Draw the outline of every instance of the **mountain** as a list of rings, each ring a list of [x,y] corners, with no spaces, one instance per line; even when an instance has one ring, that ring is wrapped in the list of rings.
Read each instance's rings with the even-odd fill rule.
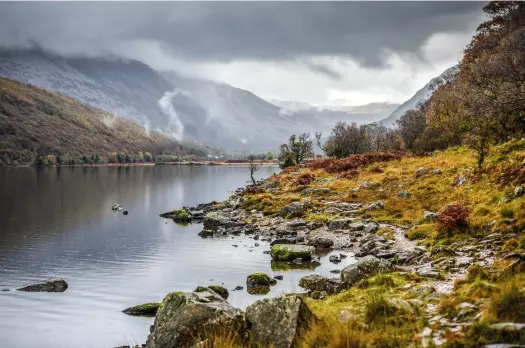
[[[159,72],[138,61],[114,58],[63,57],[40,49],[0,49],[0,75],[16,80],[59,92],[95,107],[103,109],[122,117],[136,121],[148,130],[155,130],[178,139],[186,139],[233,151],[263,151],[274,150],[292,134],[307,132],[329,132],[335,123],[340,120],[363,123],[372,121],[387,115],[362,111],[352,112],[336,110],[311,108],[292,112],[262,99],[250,92],[225,84],[182,77],[174,73]]]
[[[405,114],[408,110],[415,109],[418,103],[428,100],[435,90],[441,85],[453,80],[459,70],[459,66],[457,65],[446,70],[440,75],[432,79],[422,88],[416,92],[414,96],[402,104],[396,109],[386,118],[380,121],[387,127],[392,127],[395,125],[395,121]]]
[[[117,117],[105,111],[83,104],[72,98],[34,86],[0,77],[0,164],[6,165],[33,161],[36,155],[67,155],[72,159],[85,155],[89,156],[96,155],[109,156],[113,151],[134,155],[143,152],[159,153],[164,150],[178,152],[183,149],[180,144],[172,138],[155,131],[147,131],[135,122]]]

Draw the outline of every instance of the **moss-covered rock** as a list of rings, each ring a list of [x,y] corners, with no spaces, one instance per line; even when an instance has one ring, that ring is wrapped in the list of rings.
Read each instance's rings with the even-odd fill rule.
[[[310,260],[315,249],[313,246],[299,245],[293,245],[277,244],[272,246],[271,253],[272,258],[277,261],[291,261],[299,258],[304,261]]]
[[[151,316],[151,317],[155,316],[158,310],[161,305],[162,304],[157,302],[153,302],[151,303],[147,303],[131,307],[124,310],[123,309],[123,313],[134,316]]]
[[[222,286],[218,285],[211,285],[207,287],[198,286],[194,291],[197,292],[201,292],[211,290],[218,294],[223,298],[226,299],[229,297],[229,293],[227,289]]]
[[[189,211],[185,209],[177,209],[179,210],[175,210],[160,214],[160,217],[173,219],[175,222],[180,223],[189,223],[192,221],[192,217]]]
[[[214,230],[206,229],[205,229],[198,233],[198,235],[202,238],[209,238],[214,236],[215,232]]]
[[[261,286],[270,286],[271,284],[271,280],[272,280],[267,274],[263,273],[252,273],[254,274],[250,274],[247,278],[246,283],[248,287]]]

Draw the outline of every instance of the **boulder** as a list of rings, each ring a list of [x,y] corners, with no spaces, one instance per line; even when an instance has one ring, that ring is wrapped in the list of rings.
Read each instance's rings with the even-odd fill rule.
[[[215,230],[207,229],[203,229],[202,231],[197,234],[202,238],[207,238],[212,237],[214,236],[216,232]]]
[[[279,216],[280,216],[284,218],[289,218],[298,217],[302,216],[305,211],[305,205],[299,202],[295,202],[283,207],[279,210]]]
[[[525,190],[522,186],[518,186],[514,188],[514,197],[519,197],[524,195],[525,191]]]
[[[454,186],[462,186],[466,184],[467,182],[467,178],[462,174],[455,179],[453,183]]]
[[[151,303],[147,303],[128,308],[124,310],[123,309],[123,313],[133,316],[151,316],[151,317],[155,316],[161,304],[162,303],[155,302]]]
[[[324,276],[316,275],[310,275],[300,278],[299,285],[307,290],[312,291],[324,291],[329,294],[334,294],[340,292],[342,288],[342,284],[340,279],[334,278],[329,278]]]
[[[193,292],[213,291],[219,295],[226,300],[229,296],[228,290],[222,286],[218,285],[211,285],[207,287],[198,286]]]
[[[362,231],[363,233],[367,233],[372,234],[370,233],[375,233],[379,230],[380,226],[375,222],[369,222],[365,224],[364,223],[364,227]]]
[[[315,249],[313,246],[299,245],[276,244],[272,246],[271,251],[271,255],[274,260],[279,261],[292,261],[298,258],[304,261],[310,260]]]
[[[385,208],[385,204],[381,201],[377,201],[369,205],[365,210],[365,212],[367,212],[377,210],[381,210]]]
[[[409,198],[410,196],[410,192],[406,190],[402,191],[397,194],[398,197],[403,198]]]
[[[67,283],[64,279],[58,278],[50,279],[46,281],[29,285],[18,289],[18,291],[35,292],[64,292],[68,287]]]
[[[273,246],[277,244],[296,244],[297,240],[296,238],[280,238],[275,240],[270,243],[270,246]]]
[[[344,268],[341,272],[341,278],[344,283],[349,286],[355,285],[359,281],[376,275],[380,273],[385,273],[393,270],[393,265],[388,261],[384,259],[380,259],[374,256],[370,255],[360,259],[355,263]]]
[[[424,211],[423,214],[424,220],[429,221],[434,221],[438,219],[439,215],[438,213],[428,211]]]
[[[260,300],[247,307],[246,312],[246,319],[251,326],[250,335],[253,338],[255,346],[260,347],[288,348],[297,347],[302,336],[306,332],[310,326],[318,320],[303,301],[299,295],[289,295],[284,297]]]
[[[115,210],[120,210],[121,208],[119,204],[115,204],[112,206],[112,210],[117,211]]]
[[[354,222],[356,223],[351,223],[346,227],[351,231],[361,231],[363,230],[365,226],[364,223],[360,222]]]
[[[276,280],[269,277],[267,274],[263,273],[253,273],[248,276],[247,279],[246,283],[248,287],[265,286],[269,286],[274,285],[276,284]]]
[[[190,212],[188,210],[184,209],[177,209],[179,210],[175,210],[160,214],[160,217],[173,219],[175,222],[180,223],[189,223],[192,221],[192,217]]]
[[[234,307],[216,293],[211,291],[189,293],[173,292],[165,297],[157,315],[146,345],[147,348],[189,348],[204,341],[214,334],[225,332],[240,332],[246,327],[242,311]]]
[[[218,227],[228,225],[231,221],[228,217],[223,215],[218,212],[208,212],[204,217],[203,223],[204,225],[204,229],[207,230],[217,230]]]
[[[338,230],[347,229],[350,224],[351,224],[352,220],[353,219],[337,219],[339,220],[334,220],[329,224],[328,229],[332,231],[334,230]]]
[[[422,167],[418,169],[415,174],[417,178],[418,177],[419,177],[428,173],[429,172],[427,168],[424,168]]]
[[[324,237],[313,237],[308,240],[307,245],[312,246],[316,248],[323,249],[327,249],[331,248],[334,243],[332,239]]]

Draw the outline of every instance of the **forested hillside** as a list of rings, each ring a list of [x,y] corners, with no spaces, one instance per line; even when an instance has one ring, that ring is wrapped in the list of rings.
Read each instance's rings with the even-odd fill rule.
[[[4,78],[0,78],[0,165],[13,165],[26,163],[51,164],[57,163],[62,164],[151,161],[162,153],[185,153],[183,147],[174,140],[154,131],[148,132],[133,121],[121,119],[107,112],[88,106],[61,94],[17,82]],[[204,156],[205,152],[201,150],[193,150],[192,153]]]

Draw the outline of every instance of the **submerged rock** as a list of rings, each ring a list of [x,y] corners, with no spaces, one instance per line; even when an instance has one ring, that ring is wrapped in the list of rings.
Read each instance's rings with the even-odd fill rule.
[[[374,256],[370,255],[364,257],[353,264],[344,268],[341,272],[341,278],[343,282],[347,285],[351,286],[355,285],[358,281],[374,276],[380,273],[388,272],[393,270],[393,265],[388,261],[384,259],[380,259]]]
[[[246,283],[248,287],[261,286],[267,286],[274,285],[276,284],[276,280],[269,277],[267,274],[263,273],[252,273],[254,274],[250,274],[247,278]]]
[[[115,204],[112,206],[112,210],[117,211],[115,210],[120,210],[121,208],[119,204]]]
[[[191,222],[192,218],[190,213],[188,210],[184,209],[177,209],[179,210],[175,210],[160,214],[160,217],[173,219],[175,222],[180,223],[187,223]]]
[[[35,292],[64,292],[68,287],[67,282],[63,279],[59,278],[55,278],[39,283],[32,284],[18,289],[18,291]]]
[[[245,322],[242,311],[234,307],[216,293],[211,291],[204,291],[191,293],[173,292],[167,295],[164,299],[161,307],[158,312],[146,345],[147,348],[189,348],[206,340],[215,334],[223,332],[241,332],[245,326]]]
[[[147,303],[128,308],[124,310],[123,309],[123,313],[134,316],[155,316],[161,304],[162,303],[155,302],[151,303]]]
[[[277,244],[271,247],[271,255],[274,260],[279,261],[292,261],[298,258],[304,261],[310,260],[315,249],[313,246],[299,245],[295,245]]]
[[[318,320],[314,314],[309,309],[300,296],[296,295],[291,295],[278,298],[266,299],[260,300],[247,307],[246,312],[246,319],[251,326],[250,335],[253,339],[256,346],[264,347],[285,348],[297,347],[300,339],[310,326]]]

